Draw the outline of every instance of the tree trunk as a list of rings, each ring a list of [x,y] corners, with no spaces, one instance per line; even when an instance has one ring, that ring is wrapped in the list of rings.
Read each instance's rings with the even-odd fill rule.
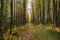
[[[10,27],[10,34],[12,34],[12,30],[13,22],[13,0],[11,0],[11,16]]]

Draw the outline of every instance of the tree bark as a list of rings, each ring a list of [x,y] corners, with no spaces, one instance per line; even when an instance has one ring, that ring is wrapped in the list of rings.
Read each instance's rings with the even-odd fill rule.
[[[12,30],[13,22],[13,0],[11,0],[11,15],[10,26],[10,34],[12,34]]]

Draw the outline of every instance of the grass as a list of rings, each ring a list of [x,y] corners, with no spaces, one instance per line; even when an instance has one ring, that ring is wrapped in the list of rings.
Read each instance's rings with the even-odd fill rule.
[[[35,26],[34,40],[60,40],[60,32],[57,32],[58,31],[52,30],[50,29],[48,30],[44,27],[47,26],[47,25],[40,25],[40,26]],[[52,26],[51,24],[50,26]],[[49,26],[49,25],[48,25]]]

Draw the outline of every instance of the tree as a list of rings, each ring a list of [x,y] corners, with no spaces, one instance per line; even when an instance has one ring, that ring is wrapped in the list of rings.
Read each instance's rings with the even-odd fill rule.
[[[24,25],[26,22],[26,0],[23,0],[23,18],[22,16],[23,20],[24,21],[22,21]]]
[[[11,16],[10,27],[10,34],[12,34],[12,30],[13,22],[13,0],[11,0]]]

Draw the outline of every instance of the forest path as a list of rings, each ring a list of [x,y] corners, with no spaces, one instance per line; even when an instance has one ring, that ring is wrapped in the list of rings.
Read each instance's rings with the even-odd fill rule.
[[[27,27],[27,29],[23,35],[22,39],[20,40],[33,40],[34,36],[34,27],[30,22]]]

